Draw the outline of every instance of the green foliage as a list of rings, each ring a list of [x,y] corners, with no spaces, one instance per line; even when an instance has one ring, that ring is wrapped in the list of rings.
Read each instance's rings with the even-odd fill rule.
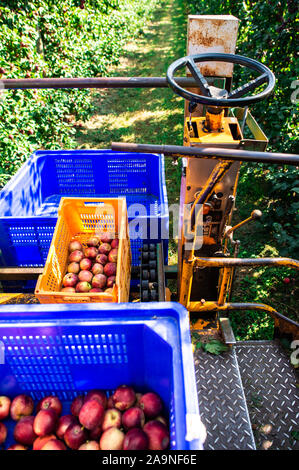
[[[109,76],[109,66],[117,64],[128,39],[141,34],[145,23],[152,13],[156,0],[62,0],[58,3],[54,0],[10,1],[1,1],[0,12],[0,78],[84,77]],[[73,123],[89,119],[93,109],[90,90],[28,90],[26,91],[1,91],[0,100],[0,187],[4,185],[28,156],[39,147],[52,149],[77,147],[73,137],[75,131]]]

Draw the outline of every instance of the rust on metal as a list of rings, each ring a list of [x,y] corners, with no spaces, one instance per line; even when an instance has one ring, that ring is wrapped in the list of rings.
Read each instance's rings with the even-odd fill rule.
[[[231,15],[188,15],[188,38],[187,55],[209,53],[226,53],[235,54],[239,20],[235,17]],[[201,72],[204,76],[231,77],[233,72],[233,64],[226,64],[218,62],[210,62],[199,66]]]

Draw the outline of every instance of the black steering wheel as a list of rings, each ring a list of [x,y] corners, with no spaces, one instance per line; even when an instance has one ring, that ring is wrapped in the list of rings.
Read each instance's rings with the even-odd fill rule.
[[[243,56],[231,54],[217,53],[208,53],[204,54],[197,54],[184,57],[177,60],[170,65],[167,71],[167,81],[169,85],[175,93],[191,102],[200,103],[204,105],[220,107],[244,107],[262,100],[269,96],[272,92],[275,85],[275,77],[268,67],[258,61]],[[211,61],[223,62],[237,64],[244,66],[261,74],[255,79],[230,92],[229,91],[209,85],[195,64]],[[176,71],[184,67],[188,68],[201,92],[200,95],[191,92],[179,86],[174,76]],[[257,88],[263,83],[267,83],[265,90],[255,95],[251,95],[247,97],[241,98],[244,94]]]

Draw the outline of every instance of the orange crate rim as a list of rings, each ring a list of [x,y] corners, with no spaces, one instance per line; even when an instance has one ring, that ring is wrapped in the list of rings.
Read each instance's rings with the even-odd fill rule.
[[[126,198],[120,197],[118,198],[61,198],[58,214],[58,218],[43,274],[39,277],[35,291],[35,295],[41,303],[123,302],[127,302],[129,298],[131,271],[131,254],[128,225]],[[112,293],[96,293],[92,292],[84,293],[70,293],[60,292],[62,285],[62,280],[67,270],[68,258],[68,245],[71,240],[78,239],[85,247],[87,241],[90,237],[105,232],[113,232],[119,241],[116,279]]]

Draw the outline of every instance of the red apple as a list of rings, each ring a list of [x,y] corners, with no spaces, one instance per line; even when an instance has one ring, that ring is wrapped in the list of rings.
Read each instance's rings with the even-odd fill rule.
[[[84,257],[83,251],[79,250],[74,250],[76,251],[71,252],[68,258],[69,263],[75,262],[80,263],[80,262]]]
[[[126,434],[123,444],[123,450],[147,450],[149,445],[149,440],[147,435],[142,429],[138,428],[131,428]]]
[[[120,385],[115,391],[113,395],[113,399],[114,407],[122,411],[126,410],[132,406],[133,406],[136,400],[136,397],[135,392],[132,387],[125,385]]]
[[[59,291],[62,292],[71,293],[75,293],[76,291],[75,287],[64,287]]]
[[[83,248],[80,242],[76,240],[74,240],[69,243],[69,251],[70,253],[76,251],[82,251]]]
[[[160,414],[162,410],[163,406],[162,402],[160,398],[157,394],[150,392],[145,394],[141,397],[141,398],[139,402],[139,407],[143,410],[146,417],[147,418],[154,418]]]
[[[102,426],[100,425],[95,428],[89,431],[89,438],[90,440],[94,440],[99,441],[100,437],[102,434]]]
[[[54,451],[67,450],[65,444],[57,439],[51,439],[53,440],[49,440],[41,449],[43,451]]]
[[[103,288],[106,286],[107,279],[105,275],[103,274],[97,274],[93,277],[92,282],[92,287],[97,287],[102,289]]]
[[[115,427],[120,428],[122,423],[122,416],[120,411],[114,408],[110,408],[112,409],[107,409],[104,415],[104,417],[102,425],[102,430],[105,431],[111,427]]]
[[[79,281],[84,282],[91,283],[93,276],[93,275],[90,271],[86,270],[82,270],[78,275]]]
[[[112,249],[120,247],[119,246],[119,239],[114,239],[113,241],[112,239],[111,246]]]
[[[55,411],[58,417],[59,416],[60,416],[62,412],[62,404],[59,398],[55,396],[48,396],[43,398],[42,398],[37,405],[36,411],[38,412],[43,409],[45,410],[47,409],[51,409]]]
[[[6,441],[7,435],[7,430],[6,425],[2,422],[0,422],[0,445],[1,445]]]
[[[41,450],[44,445],[50,440],[56,439],[56,437],[54,434],[50,434],[50,435],[38,437],[35,440],[33,444],[33,450]]]
[[[143,430],[147,434],[149,441],[149,450],[164,450],[168,447],[170,439],[169,438],[169,434],[168,429],[159,421],[153,420],[148,422],[144,425]]]
[[[37,436],[45,436],[54,432],[55,428],[56,428],[57,418],[58,418],[56,412],[52,409],[43,409],[39,411],[35,417],[34,421],[33,426],[34,431]]]
[[[76,274],[72,273],[67,273],[64,277],[62,282],[64,287],[75,287],[78,281],[78,277]]]
[[[99,426],[102,422],[104,414],[104,408],[98,401],[93,399],[85,402],[80,410],[79,415],[79,421],[85,428],[90,430]]]
[[[99,247],[99,253],[101,254],[105,254],[107,257],[108,255],[111,250],[111,245],[108,243],[102,243]]]
[[[67,272],[70,273],[78,274],[80,270],[80,266],[79,263],[75,262],[71,262],[68,266],[67,268]]]
[[[102,264],[98,263],[95,263],[92,268],[92,271],[93,275],[99,274],[103,274],[104,269]]]
[[[100,447],[98,443],[94,440],[92,441],[88,441],[80,446],[78,450],[100,450]]]
[[[104,267],[104,272],[107,277],[114,276],[116,275],[117,267],[116,263],[108,262]]]
[[[108,257],[104,254],[101,253],[97,255],[96,260],[97,263],[104,265],[107,263],[108,259]]]
[[[20,444],[15,444],[11,446],[6,450],[27,450],[27,447],[24,446]]]
[[[92,258],[90,259],[96,258],[96,257],[98,254],[98,249],[95,247],[89,247],[84,250],[84,254],[86,258]]]
[[[103,450],[122,450],[123,446],[123,442],[125,437],[125,434],[119,429],[115,427],[111,427],[103,433],[100,439],[100,449]]]
[[[85,281],[80,281],[76,286],[76,292],[83,293],[89,292],[91,288],[91,284]]]
[[[107,409],[111,409],[114,408],[113,396],[111,396],[113,395],[109,396],[107,404]]]
[[[118,248],[113,248],[115,249],[111,249],[110,254],[109,252],[108,258],[109,262],[117,263],[118,255]]]
[[[79,395],[73,399],[71,406],[71,411],[72,415],[77,416],[79,415],[79,412],[84,402],[84,397],[83,395]]]
[[[100,235],[100,239],[102,243],[108,243],[110,244],[114,238],[114,234],[109,232],[105,232]]]
[[[20,419],[25,416],[28,416],[32,414],[34,409],[34,403],[31,397],[30,397],[26,395],[23,394],[16,396],[13,400],[11,404],[10,411],[11,418],[16,421]]]
[[[8,417],[10,413],[11,399],[6,396],[0,396],[0,421]]]
[[[145,421],[145,417],[144,413],[141,408],[137,407],[132,407],[127,410],[126,410],[122,416],[122,421],[123,427],[127,430],[131,428],[140,428],[144,426]]]
[[[59,439],[64,439],[64,435],[66,431],[70,425],[73,425],[78,423],[77,419],[74,415],[70,414],[71,415],[65,415],[60,417],[58,421],[56,430],[56,434]]]
[[[15,441],[23,445],[30,446],[32,445],[37,437],[33,429],[33,425],[35,418],[34,416],[25,416],[18,421],[14,429],[14,433],[13,433]]]
[[[86,429],[83,428],[81,424],[77,424],[69,426],[65,433],[64,438],[65,441],[68,447],[69,447],[73,450],[77,450],[82,444],[86,442],[88,435]]]
[[[106,392],[100,389],[92,389],[88,391],[84,399],[84,402],[86,402],[90,400],[94,400],[98,401],[106,410],[107,404],[107,397]]]
[[[92,266],[92,263],[91,259],[87,258],[83,258],[80,262],[80,266],[79,264],[81,270],[86,270],[90,271]]]
[[[116,281],[116,276],[111,276],[107,278],[107,288],[112,288]]]
[[[99,293],[104,292],[103,289],[99,288],[94,288],[96,287],[92,288],[91,287],[90,292]]]
[[[97,247],[99,245],[100,241],[101,240],[97,237],[92,237],[87,241],[87,245],[90,247]]]

